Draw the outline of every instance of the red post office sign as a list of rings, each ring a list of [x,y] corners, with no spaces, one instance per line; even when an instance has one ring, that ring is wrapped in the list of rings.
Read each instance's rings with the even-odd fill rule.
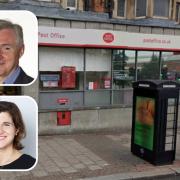
[[[110,43],[114,41],[114,35],[111,33],[106,33],[103,35],[103,39],[106,43]]]

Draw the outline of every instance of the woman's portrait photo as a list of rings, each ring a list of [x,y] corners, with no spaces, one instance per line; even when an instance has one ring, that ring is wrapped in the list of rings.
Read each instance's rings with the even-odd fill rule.
[[[25,96],[1,96],[0,99],[0,170],[24,170],[31,169],[35,166],[37,159],[37,107],[36,103],[32,98]]]

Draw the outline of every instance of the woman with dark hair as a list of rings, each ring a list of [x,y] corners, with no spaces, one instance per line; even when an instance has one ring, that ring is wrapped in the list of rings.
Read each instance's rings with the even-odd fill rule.
[[[25,127],[23,121],[21,113],[17,105],[11,102],[4,101],[0,101],[0,169],[27,169],[31,168],[34,164],[36,160],[32,157],[31,156],[26,154],[22,154],[20,150],[24,148],[23,147],[20,141],[25,137],[26,133]]]

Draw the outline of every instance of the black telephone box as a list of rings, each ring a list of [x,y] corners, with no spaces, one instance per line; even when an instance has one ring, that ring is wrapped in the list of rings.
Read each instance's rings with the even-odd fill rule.
[[[179,93],[179,84],[173,81],[138,81],[133,83],[133,109],[132,124],[131,147],[131,152],[145,160],[146,160],[155,165],[172,164],[175,159],[176,146],[177,126],[178,115]]]

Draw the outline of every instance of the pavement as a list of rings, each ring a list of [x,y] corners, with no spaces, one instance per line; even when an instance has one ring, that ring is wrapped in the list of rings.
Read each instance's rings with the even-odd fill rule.
[[[21,172],[17,171],[13,172],[0,172],[0,180],[63,180],[123,180],[138,179],[169,180],[171,179],[176,180],[180,179],[180,130],[178,130],[177,139],[176,159],[172,165],[155,166],[130,153],[130,143],[131,137],[130,132],[124,130],[120,132],[96,133],[88,134],[55,135],[51,136],[39,136],[39,149],[38,162],[35,168],[29,171]]]

